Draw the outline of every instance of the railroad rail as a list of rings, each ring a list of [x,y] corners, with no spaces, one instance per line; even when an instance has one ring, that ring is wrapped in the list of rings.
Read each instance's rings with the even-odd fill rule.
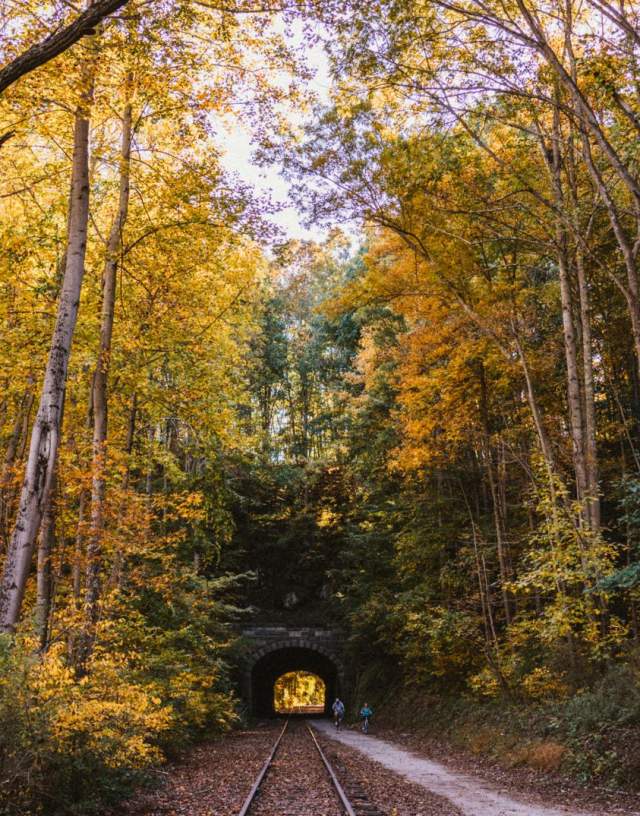
[[[257,796],[261,786],[276,756],[277,752],[289,725],[289,719],[287,719],[276,740],[265,762],[257,776],[243,805],[237,816],[247,816]],[[315,735],[310,727],[306,725],[307,730],[327,772],[346,816],[357,816],[356,812],[348,798],[334,770],[322,749]]]

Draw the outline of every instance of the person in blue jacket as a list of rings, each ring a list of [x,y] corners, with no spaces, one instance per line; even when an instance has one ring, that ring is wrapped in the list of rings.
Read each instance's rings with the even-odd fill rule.
[[[362,720],[362,731],[365,733],[368,733],[369,721],[373,714],[372,710],[369,706],[366,701],[360,711],[360,716]]]

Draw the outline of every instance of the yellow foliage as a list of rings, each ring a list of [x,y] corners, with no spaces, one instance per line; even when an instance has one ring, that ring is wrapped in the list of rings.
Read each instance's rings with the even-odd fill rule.
[[[522,689],[527,696],[533,699],[557,699],[565,697],[569,694],[569,688],[565,682],[556,674],[546,667],[537,667],[520,679]]]
[[[321,511],[317,519],[317,525],[321,528],[325,528],[333,526],[340,521],[340,515],[330,509],[325,507]]]
[[[46,705],[48,712],[51,749],[68,757],[78,754],[90,753],[109,767],[143,767],[159,760],[162,756],[158,744],[162,737],[174,724],[174,717],[171,707],[163,704],[155,694],[153,685],[136,684],[126,680],[127,664],[115,656],[94,661],[91,673],[78,680],[66,663],[63,647],[60,645],[51,649],[42,661],[35,662],[29,674],[26,693],[32,695],[35,705]]]
[[[317,708],[323,708],[325,704],[326,687],[324,681],[318,676],[308,672],[296,671],[287,673],[278,678],[274,686],[274,709],[279,712],[287,712],[306,709],[310,707]]]

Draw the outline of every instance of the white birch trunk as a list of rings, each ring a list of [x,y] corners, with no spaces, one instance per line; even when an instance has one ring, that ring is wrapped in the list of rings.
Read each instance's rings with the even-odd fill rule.
[[[35,616],[38,639],[41,653],[47,650],[49,638],[49,620],[51,608],[52,588],[52,575],[51,562],[55,539],[56,507],[55,509],[56,480],[55,473],[52,482],[51,492],[46,501],[46,508],[43,515],[38,543],[37,558],[37,583]]]
[[[91,94],[88,90],[85,100],[78,107],[75,118],[68,245],[64,277],[58,305],[58,311],[43,383],[39,407],[32,431],[26,468],[15,525],[11,537],[0,586],[0,631],[13,632],[19,619],[23,597],[32,559],[34,545],[39,529],[46,499],[51,487],[60,435],[60,424],[69,358],[78,312],[85,260],[89,206],[88,158],[89,146],[89,103]]]

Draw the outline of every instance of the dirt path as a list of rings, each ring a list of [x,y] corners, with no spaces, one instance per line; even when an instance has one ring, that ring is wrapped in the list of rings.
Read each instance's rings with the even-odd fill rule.
[[[316,721],[312,724],[324,735],[355,749],[405,778],[448,800],[456,806],[467,816],[607,816],[602,812],[577,810],[569,806],[547,806],[534,802],[512,797],[475,778],[448,768],[438,762],[420,757],[389,742],[371,735],[364,735],[357,731],[344,730],[338,733],[329,722]]]

